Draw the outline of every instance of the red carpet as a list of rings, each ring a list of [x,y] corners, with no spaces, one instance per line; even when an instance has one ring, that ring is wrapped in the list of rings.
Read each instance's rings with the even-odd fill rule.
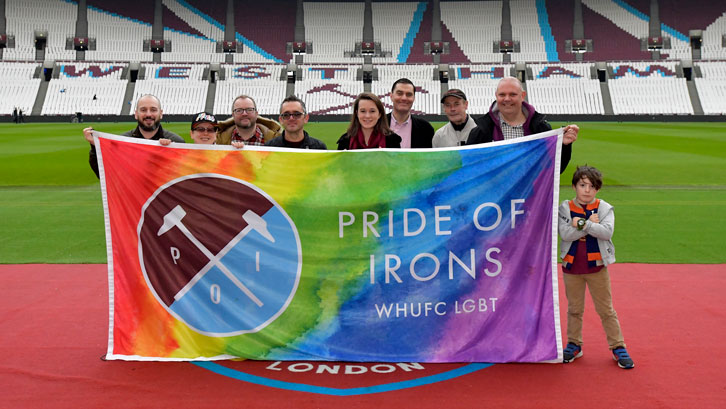
[[[74,408],[107,407],[142,408],[168,407],[191,408],[416,408],[500,408],[722,408],[726,399],[726,380],[723,367],[726,362],[726,309],[722,306],[726,289],[726,265],[662,265],[616,264],[611,267],[614,301],[629,350],[637,365],[630,371],[619,369],[610,356],[600,322],[590,302],[585,309],[584,356],[571,364],[423,365],[403,366],[348,363],[262,362],[220,362],[204,367],[190,363],[176,363],[101,361],[106,351],[108,324],[106,265],[0,265],[0,408]],[[562,290],[561,316],[565,316],[566,304]]]

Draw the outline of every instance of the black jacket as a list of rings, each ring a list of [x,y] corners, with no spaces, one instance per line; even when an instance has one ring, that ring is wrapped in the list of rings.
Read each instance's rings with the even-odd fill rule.
[[[150,140],[158,140],[162,138],[170,139],[172,142],[185,143],[185,140],[174,132],[164,130],[160,124],[156,134]],[[89,163],[96,176],[100,178],[97,155],[96,149],[94,145],[91,145],[89,153]],[[122,136],[137,138],[144,138],[140,132],[138,126],[133,130],[123,133]]]
[[[434,134],[434,128],[429,122],[424,119],[417,116],[411,115],[412,128],[411,133],[411,148],[432,148],[432,141]],[[388,113],[386,116],[390,127],[392,113]]]
[[[484,115],[476,119],[477,127],[471,130],[466,144],[470,145],[493,142],[495,128],[500,126],[493,118],[494,115],[490,108],[490,113]],[[553,128],[546,120],[544,115],[536,111],[532,107],[530,117],[528,121],[529,132],[526,134],[534,134],[549,131]],[[561,158],[560,173],[563,173],[571,159],[572,151],[572,144],[566,145],[563,144],[561,148]],[[501,129],[498,133],[501,134]]]
[[[312,149],[327,150],[325,143],[315,138],[310,137],[306,131],[302,131],[304,132],[304,137],[300,144],[299,149]],[[267,142],[265,146],[294,148],[284,139],[285,134],[284,130],[281,135],[274,138]]]
[[[392,133],[386,136],[386,148],[400,148],[401,138],[398,134]],[[347,133],[344,133],[337,142],[338,146],[338,150],[348,150],[350,145],[350,139]]]

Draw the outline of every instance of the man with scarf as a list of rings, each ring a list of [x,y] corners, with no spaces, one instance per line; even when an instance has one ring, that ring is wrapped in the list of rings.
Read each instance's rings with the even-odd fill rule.
[[[476,120],[477,127],[471,131],[466,144],[470,145],[510,139],[548,131],[552,129],[543,115],[536,111],[534,107],[525,102],[526,93],[523,89],[521,82],[512,76],[501,79],[496,90],[496,101],[492,103],[489,112]],[[572,152],[572,143],[577,139],[579,127],[573,124],[565,127],[561,152],[561,162],[560,173],[564,172],[571,158]]]

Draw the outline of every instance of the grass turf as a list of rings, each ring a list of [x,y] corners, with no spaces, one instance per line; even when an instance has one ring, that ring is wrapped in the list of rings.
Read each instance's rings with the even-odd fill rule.
[[[604,186],[599,196],[615,205],[617,220],[614,240],[619,262],[676,263],[725,263],[726,257],[720,244],[726,231],[726,222],[719,215],[726,202],[726,123],[581,123],[580,137],[575,145],[571,164],[562,176],[561,199],[573,197],[570,180],[575,165],[587,163],[601,169],[604,174]],[[54,124],[0,124],[0,263],[102,263],[106,261],[102,206],[98,182],[88,166],[88,145],[81,136],[81,129],[89,125],[105,132],[121,133],[132,128],[132,123]],[[305,128],[314,136],[324,141],[331,149],[346,127],[346,123],[311,123]],[[188,139],[188,123],[168,123],[163,125]]]

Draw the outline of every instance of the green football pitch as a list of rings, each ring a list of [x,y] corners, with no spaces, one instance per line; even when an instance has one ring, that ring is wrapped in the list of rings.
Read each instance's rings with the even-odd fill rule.
[[[726,263],[726,252],[723,245],[726,222],[721,212],[726,208],[726,123],[641,123],[589,122],[580,124],[581,130],[570,165],[562,176],[561,200],[574,196],[569,182],[576,165],[587,164],[598,167],[604,173],[604,186],[598,196],[615,205],[617,218],[614,238],[618,262],[667,263]],[[99,130],[118,134],[133,128],[133,123],[44,124],[0,124],[0,263],[104,263],[106,259],[104,224],[99,183],[88,164],[88,145],[83,138],[81,128],[90,125]],[[344,123],[310,123],[306,128],[310,134],[324,141],[331,149],[348,124]],[[188,123],[165,123],[164,127],[188,138]]]

